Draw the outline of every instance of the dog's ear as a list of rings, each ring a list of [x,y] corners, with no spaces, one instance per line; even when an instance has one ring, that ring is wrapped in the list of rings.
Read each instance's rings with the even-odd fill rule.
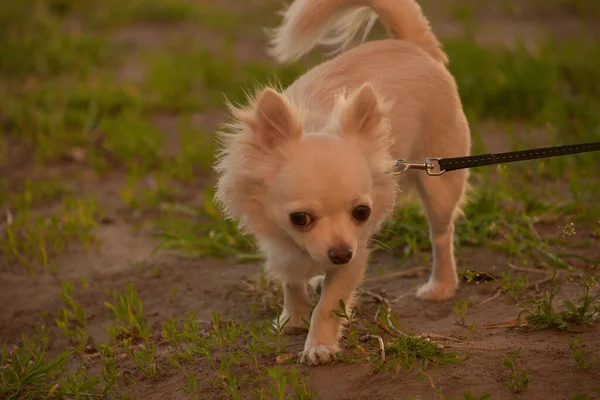
[[[272,148],[291,139],[296,139],[300,137],[302,133],[302,127],[298,117],[293,111],[291,107],[282,96],[273,89],[267,88],[262,91],[258,96],[255,104],[254,115],[245,121],[256,136],[261,144],[267,148]]]
[[[364,84],[358,91],[351,95],[342,109],[339,118],[340,125],[345,135],[369,135],[376,134],[382,121],[383,117],[380,101],[373,87],[368,84]]]

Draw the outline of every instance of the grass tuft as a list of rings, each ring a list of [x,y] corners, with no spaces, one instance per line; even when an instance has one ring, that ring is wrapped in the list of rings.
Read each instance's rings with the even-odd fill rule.
[[[70,243],[74,241],[78,242],[85,246],[92,244],[94,240],[94,230],[97,225],[97,211],[96,202],[93,198],[81,199],[66,196],[61,203],[57,210],[48,215],[37,215],[32,212],[26,200],[18,210],[12,211],[7,211],[6,222],[0,232],[0,247],[3,251],[2,257],[7,264],[17,264],[24,268],[29,274],[34,275],[37,269],[41,267],[49,272],[55,273],[59,268],[58,257],[66,251]]]

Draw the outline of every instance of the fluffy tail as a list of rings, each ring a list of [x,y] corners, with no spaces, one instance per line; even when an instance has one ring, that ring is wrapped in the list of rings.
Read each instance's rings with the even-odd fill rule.
[[[392,37],[411,41],[423,48],[433,59],[447,65],[448,59],[417,2],[413,0],[295,0],[284,13],[282,25],[274,30],[269,49],[272,56],[281,62],[298,59],[319,44],[337,46],[338,52],[347,49],[359,32],[363,31],[363,42],[378,17],[380,19]]]

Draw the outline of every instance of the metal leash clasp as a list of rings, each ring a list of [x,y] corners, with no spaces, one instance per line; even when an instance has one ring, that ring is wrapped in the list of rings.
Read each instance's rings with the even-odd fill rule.
[[[410,169],[414,169],[423,170],[430,176],[438,176],[444,174],[445,170],[441,169],[439,162],[442,158],[433,157],[429,157],[422,161],[407,161],[403,159],[397,160],[393,175],[399,175]]]

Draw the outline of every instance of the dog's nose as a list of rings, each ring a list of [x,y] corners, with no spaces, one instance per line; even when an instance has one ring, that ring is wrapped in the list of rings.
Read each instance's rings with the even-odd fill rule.
[[[340,248],[333,248],[329,249],[328,254],[329,258],[333,264],[338,265],[345,264],[349,262],[352,258],[352,249],[349,247],[344,247]]]

